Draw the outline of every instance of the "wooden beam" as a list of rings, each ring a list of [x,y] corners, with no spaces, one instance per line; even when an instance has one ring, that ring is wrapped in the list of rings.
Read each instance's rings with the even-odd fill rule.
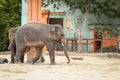
[[[50,14],[65,14],[65,12],[50,12]]]

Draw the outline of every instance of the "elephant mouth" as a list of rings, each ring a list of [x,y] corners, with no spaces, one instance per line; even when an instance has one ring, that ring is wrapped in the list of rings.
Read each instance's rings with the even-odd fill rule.
[[[57,42],[60,42],[60,40],[58,39],[54,40]]]
[[[55,41],[60,42],[61,41],[61,37],[57,37],[55,40]]]

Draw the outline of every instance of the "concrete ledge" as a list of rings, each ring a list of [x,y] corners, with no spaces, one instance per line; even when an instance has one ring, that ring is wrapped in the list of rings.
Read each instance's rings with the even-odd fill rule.
[[[0,52],[0,54],[4,54],[2,55],[6,54],[10,54],[12,52],[10,51],[2,51],[4,52]]]

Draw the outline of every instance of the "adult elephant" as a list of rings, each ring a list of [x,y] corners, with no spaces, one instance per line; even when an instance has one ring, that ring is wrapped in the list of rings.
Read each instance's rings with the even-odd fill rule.
[[[9,31],[9,37],[8,35],[9,39],[9,45],[8,50],[12,51],[11,52],[11,59],[10,63],[14,63],[14,58],[16,54],[16,49],[15,36],[16,32],[20,27],[21,26],[14,28],[10,28]],[[25,49],[24,53],[29,51],[30,50],[34,48],[31,48],[32,46],[28,44],[26,48]],[[24,62],[24,55],[22,55],[20,59],[23,64]],[[43,56],[42,55],[41,53],[41,62],[44,62],[45,60]],[[43,43],[41,43],[41,46],[34,46],[35,50],[36,49],[39,47],[43,46]]]
[[[40,46],[41,44],[41,43],[46,45],[47,48],[49,52],[50,60],[51,64],[55,64],[55,56],[54,52],[55,48],[55,41],[59,42],[63,45],[63,49],[66,57],[68,59],[67,63],[70,63],[70,59],[68,55],[66,45],[66,41],[62,27],[59,25],[53,25],[55,26],[48,24],[44,24],[36,22],[31,22],[33,23],[29,23],[24,25],[17,31],[15,35],[16,49],[15,62],[18,63],[20,62],[20,58],[23,54],[24,56],[24,51],[27,45],[29,44],[34,46],[37,45],[35,46]],[[41,46],[38,50],[39,54],[38,52],[36,56],[33,60],[33,64],[37,59],[38,61],[38,57],[41,55],[41,51],[43,47]]]

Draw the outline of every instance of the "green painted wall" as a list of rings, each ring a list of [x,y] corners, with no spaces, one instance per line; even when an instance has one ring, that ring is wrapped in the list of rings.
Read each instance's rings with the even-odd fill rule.
[[[23,25],[27,23],[28,21],[27,22],[28,17],[27,12],[28,14],[28,6],[27,2],[24,1],[26,0],[22,0],[22,11],[21,15],[22,13],[21,18],[21,25]]]

